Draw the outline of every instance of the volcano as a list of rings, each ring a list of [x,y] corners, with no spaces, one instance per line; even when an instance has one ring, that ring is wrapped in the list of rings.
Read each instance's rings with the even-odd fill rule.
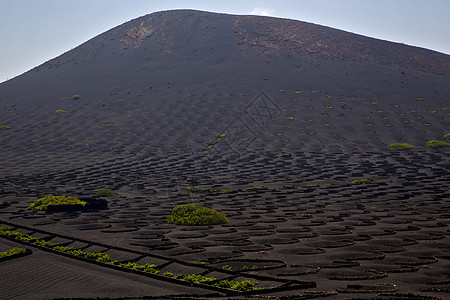
[[[348,296],[423,297],[448,295],[448,217],[449,182],[450,56],[425,49],[370,38],[306,22],[268,17],[230,15],[189,10],[162,11],[141,17],[110,30],[16,78],[0,84],[0,129],[2,159],[0,163],[0,224],[49,241],[90,252],[104,252],[118,261],[144,264],[150,261],[158,266],[159,275],[141,271],[125,272],[116,264],[101,263],[21,241],[0,239],[0,252],[18,246],[32,249],[32,254],[2,263],[0,289],[7,298],[130,297],[185,295],[192,297],[236,295],[232,293],[268,294],[274,297]],[[98,200],[96,191],[103,188],[112,189],[118,196],[102,200],[108,207],[75,211],[36,212],[24,209],[33,201],[50,194]],[[211,207],[226,214],[230,223],[212,226],[179,226],[165,222],[174,206],[190,203]],[[244,281],[258,281],[259,290],[239,291],[205,283],[191,282],[167,275],[175,272]],[[393,144],[409,144],[412,149],[398,150]]]

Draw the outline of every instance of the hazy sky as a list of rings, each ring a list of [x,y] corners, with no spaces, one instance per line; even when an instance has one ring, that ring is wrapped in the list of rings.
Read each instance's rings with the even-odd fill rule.
[[[234,14],[256,14],[301,20],[344,30],[364,35],[426,48],[450,54],[450,0],[299,0],[257,1],[227,0],[223,1],[139,0],[0,0],[0,82],[21,74],[77,46],[95,36],[105,31],[137,17],[161,10],[182,9],[194,9]]]

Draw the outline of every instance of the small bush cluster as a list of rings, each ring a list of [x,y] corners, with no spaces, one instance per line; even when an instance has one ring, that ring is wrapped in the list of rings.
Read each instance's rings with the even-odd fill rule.
[[[205,283],[210,282],[218,280],[217,279],[213,277],[207,277],[200,274],[181,274],[174,277],[181,280],[192,282],[195,283]]]
[[[115,197],[118,195],[111,190],[104,188],[101,189],[99,189],[96,193],[97,196],[102,197]]]
[[[72,98],[72,100],[77,100],[81,98],[81,96],[79,95],[73,95]]]
[[[426,143],[428,147],[435,149],[445,147],[450,146],[450,144],[449,143],[437,140],[431,140]]]
[[[185,274],[187,275],[180,274],[175,276],[174,277],[172,273],[168,272],[166,273],[170,273],[168,277],[172,277],[181,280],[196,283],[202,283],[211,284],[214,286],[240,291],[249,291],[259,289],[255,286],[259,283],[256,281],[245,280],[240,282],[226,279],[218,281],[215,277],[207,277],[200,274]]]
[[[59,244],[45,241],[45,240],[33,237],[27,234],[24,234],[14,231],[7,227],[0,227],[0,236],[4,236],[18,240],[24,241],[36,245],[53,249],[74,256],[105,263],[128,269],[140,271],[153,274],[160,274],[160,270],[157,265],[147,263],[143,265],[140,265],[134,262],[121,263],[114,261],[105,252],[84,252],[78,249],[74,249],[73,247],[62,246]],[[246,280],[240,282],[229,280],[223,280],[217,281],[217,279],[213,277],[207,277],[200,274],[181,274],[175,275],[171,272],[168,271],[161,275],[175,279],[197,283],[202,283],[211,284],[215,286],[241,291],[249,291],[258,289],[256,286],[259,282]],[[27,250],[25,249],[16,248],[0,253],[0,258],[4,255],[12,255],[24,252]]]
[[[211,144],[204,149],[206,151],[211,149],[214,145],[219,143],[220,142],[226,137],[226,133],[221,133],[223,134],[220,134],[216,142],[212,144]]]
[[[256,281],[245,280],[240,282],[229,280],[222,280],[212,285],[216,286],[241,291],[249,291],[257,289],[256,286],[259,283]]]
[[[27,251],[27,250],[23,248],[18,248],[17,247],[1,252],[0,253],[0,259],[3,259],[12,256],[21,254],[25,254]]]
[[[317,187],[320,185],[314,184],[307,184],[306,187]]]
[[[112,261],[106,253],[100,252],[84,252],[80,250],[76,249],[72,247],[60,246],[59,244],[46,241],[45,240],[33,237],[27,234],[23,234],[12,230],[7,227],[0,227],[0,237],[1,235],[18,240],[24,241],[35,245],[49,248],[66,253],[71,255],[101,262],[110,262]]]
[[[60,115],[68,112],[64,110],[56,110],[55,113],[56,115]]]
[[[229,222],[225,214],[216,211],[209,208],[198,205],[192,204],[186,204],[174,208],[171,214],[167,219],[167,223],[179,225],[197,226],[212,225],[224,224]]]
[[[130,269],[135,270],[137,270],[149,273],[155,274],[159,274],[160,272],[157,265],[153,264],[146,263],[145,265],[138,265],[137,263],[133,262],[129,262],[125,263],[122,263],[118,264],[119,266]]]
[[[373,183],[373,181],[369,179],[362,179],[353,181],[352,180],[352,184],[368,184]]]
[[[450,139],[450,133],[448,133],[444,135],[445,140],[446,139]]]
[[[205,265],[208,263],[201,261],[190,261],[189,263],[194,264]]]
[[[407,143],[394,143],[389,146],[391,150],[399,151],[404,150],[406,150],[414,148],[414,146]]]
[[[102,262],[110,262],[112,261],[108,254],[107,254],[103,252],[84,252],[80,250],[69,247],[69,249],[63,252],[67,253],[71,255],[97,261]]]
[[[84,206],[88,203],[77,198],[68,196],[56,196],[50,195],[48,196],[44,197],[37,200],[33,202],[30,206],[25,209],[30,210],[35,210],[42,211],[47,210],[48,206],[53,205],[76,205],[78,204]]]
[[[245,189],[247,190],[265,190],[268,188],[266,187],[260,186],[257,186],[253,187],[249,187]]]
[[[4,126],[0,126],[0,130],[7,130],[13,128],[9,126],[3,125]]]

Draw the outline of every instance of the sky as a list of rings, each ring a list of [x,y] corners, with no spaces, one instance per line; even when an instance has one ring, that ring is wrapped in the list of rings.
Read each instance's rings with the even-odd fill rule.
[[[0,0],[0,82],[10,79],[27,71],[78,46],[88,40],[112,28],[138,17],[158,11],[177,9],[193,9],[231,14],[260,15],[292,19],[314,23],[376,38],[407,44],[450,54],[450,0],[280,0],[276,1],[252,0],[245,1],[239,0],[213,1],[149,0]]]

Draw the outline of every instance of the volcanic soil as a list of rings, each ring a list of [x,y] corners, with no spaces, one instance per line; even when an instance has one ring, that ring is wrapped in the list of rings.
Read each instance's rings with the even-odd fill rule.
[[[450,265],[449,147],[429,148],[426,143],[431,140],[449,141],[443,136],[450,132],[450,55],[361,36],[300,21],[251,16],[239,16],[184,10],[155,13],[127,22],[22,75],[0,85],[0,127],[1,148],[0,175],[0,225],[56,243],[90,252],[104,251],[115,261],[157,264],[163,273],[204,275],[222,279],[258,281],[260,290],[238,293],[109,267],[105,264],[76,258],[26,243],[0,237],[0,252],[16,247],[29,248],[32,254],[0,262],[0,292],[2,299],[104,298],[108,299],[232,297],[262,299],[306,299],[328,297],[335,299],[449,299]],[[104,199],[107,207],[48,212],[26,210],[32,201],[50,194],[98,200],[95,194],[99,188],[112,189],[118,196]],[[210,207],[227,215],[231,223],[211,226],[178,226],[165,222],[175,206],[190,203]],[[391,143],[410,143],[414,148],[401,151],[390,150]]]

